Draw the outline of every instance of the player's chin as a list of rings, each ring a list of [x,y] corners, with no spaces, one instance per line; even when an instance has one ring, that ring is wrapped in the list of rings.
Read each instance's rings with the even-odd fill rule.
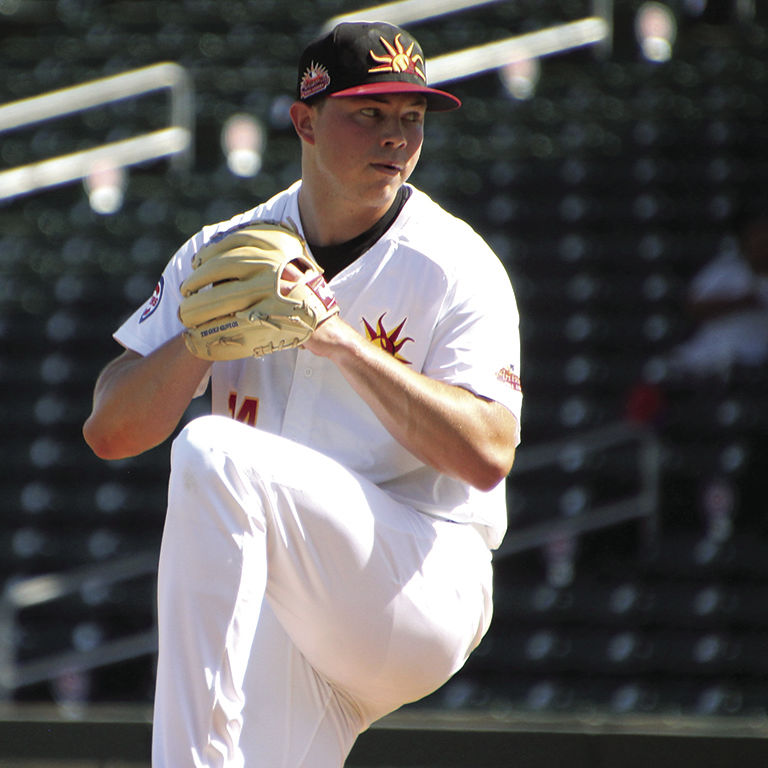
[[[392,176],[380,176],[369,189],[371,203],[378,205],[382,205],[390,203],[399,190],[403,185],[407,177],[403,175],[400,174]]]

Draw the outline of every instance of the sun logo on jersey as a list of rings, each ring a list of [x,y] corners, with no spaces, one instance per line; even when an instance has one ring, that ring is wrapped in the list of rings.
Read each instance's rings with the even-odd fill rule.
[[[374,61],[379,62],[379,66],[375,66],[369,69],[368,73],[393,72],[415,74],[426,82],[426,76],[423,70],[423,59],[420,54],[412,55],[416,41],[412,42],[407,50],[403,47],[400,33],[395,37],[394,46],[382,37],[380,37],[381,42],[388,52],[388,55],[379,56],[370,49],[369,53]]]
[[[404,358],[398,353],[405,343],[409,341],[415,341],[410,337],[406,337],[401,340],[398,339],[407,319],[406,317],[398,326],[388,333],[383,324],[383,320],[386,313],[383,313],[379,318],[375,329],[363,318],[363,322],[369,342],[377,343],[384,350],[403,363],[411,365],[411,361]]]

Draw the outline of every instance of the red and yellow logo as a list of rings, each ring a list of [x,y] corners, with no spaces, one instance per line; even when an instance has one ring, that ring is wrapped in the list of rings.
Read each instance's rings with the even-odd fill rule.
[[[415,74],[426,82],[426,78],[423,68],[424,64],[423,59],[419,54],[413,55],[415,42],[412,42],[406,51],[398,33],[392,45],[382,37],[380,39],[389,55],[379,56],[371,50],[369,52],[373,60],[380,64],[369,69],[369,73],[389,72]]]
[[[497,372],[496,376],[498,380],[511,386],[516,391],[522,391],[521,381],[519,376],[514,371],[514,366],[511,365],[501,369]]]
[[[300,84],[300,99],[306,99],[323,91],[330,85],[331,79],[327,68],[321,64],[315,62],[311,62],[310,66],[306,69],[302,76]]]
[[[369,341],[379,344],[382,349],[392,355],[397,359],[406,364],[410,364],[410,361],[400,356],[399,351],[406,342],[415,340],[410,337],[406,337],[399,341],[399,336],[405,324],[407,318],[402,321],[398,326],[388,333],[383,324],[383,320],[386,313],[382,313],[377,322],[377,327],[375,330],[363,317],[363,322],[366,332]]]

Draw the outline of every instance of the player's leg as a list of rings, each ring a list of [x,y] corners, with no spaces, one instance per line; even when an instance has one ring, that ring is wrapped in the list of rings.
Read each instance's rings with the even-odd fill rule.
[[[307,663],[285,632],[264,597],[267,574],[267,529],[276,527],[269,494],[247,465],[249,452],[259,447],[258,432],[226,418],[208,417],[184,432],[174,445],[168,507],[158,574],[159,647],[153,737],[153,767],[166,768],[182,766],[235,768],[246,767],[339,768],[362,725],[358,711]],[[243,736],[243,706],[249,713]]]
[[[382,714],[437,687],[459,667],[489,620],[490,556],[475,533],[467,527],[433,520],[397,504],[378,489],[314,452],[226,419],[201,419],[175,444],[167,526],[161,561],[160,586],[161,650],[158,673],[157,753],[195,742],[201,765],[240,765],[245,759],[263,762],[265,746],[280,733],[296,752],[293,761],[308,749],[307,764],[317,768],[340,765],[338,754],[348,751],[357,731]],[[265,587],[281,628],[277,633],[260,606]],[[243,727],[242,704],[247,697],[248,720]],[[303,765],[280,757],[274,764]]]
[[[280,546],[271,546],[267,597],[281,624],[314,668],[353,699],[363,715],[364,725],[405,703],[421,698],[442,684],[461,667],[486,630],[491,617],[491,553],[473,528],[431,518],[393,500],[378,488],[322,457],[315,466],[321,477],[304,485],[285,462],[277,461],[271,477],[280,490],[273,503],[280,513]],[[278,456],[281,444],[270,448]]]
[[[160,768],[188,765],[200,768],[243,765],[238,746],[242,706],[241,685],[247,659],[224,656],[224,648],[235,638],[252,638],[260,621],[260,609],[266,582],[264,562],[264,542],[243,533],[234,541],[232,531],[244,528],[242,512],[225,488],[228,481],[225,471],[211,471],[198,464],[175,461],[179,448],[174,444],[168,503],[158,571],[158,617],[159,641],[153,736],[153,767]]]

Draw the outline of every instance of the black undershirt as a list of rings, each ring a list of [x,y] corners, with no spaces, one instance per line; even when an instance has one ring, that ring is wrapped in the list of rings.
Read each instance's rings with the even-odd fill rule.
[[[391,206],[381,219],[369,229],[352,239],[340,244],[328,246],[319,246],[308,242],[312,255],[324,270],[324,277],[328,281],[354,261],[374,244],[387,230],[395,220],[410,196],[411,190],[403,185],[399,190]]]

